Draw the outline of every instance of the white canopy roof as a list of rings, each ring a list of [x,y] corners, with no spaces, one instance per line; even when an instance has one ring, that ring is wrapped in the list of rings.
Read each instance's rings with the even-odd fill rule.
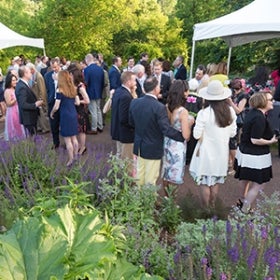
[[[1,23],[0,24],[0,49],[2,49],[17,46],[30,46],[44,49],[44,39],[31,38],[21,35],[10,29]]]
[[[280,0],[256,0],[246,6],[232,13],[204,23],[198,23],[194,25],[192,62],[193,62],[193,58],[195,42],[201,40],[221,37],[229,46],[230,48],[233,47],[251,42],[280,37],[280,22],[279,18],[280,4]],[[192,73],[192,66],[191,71]]]

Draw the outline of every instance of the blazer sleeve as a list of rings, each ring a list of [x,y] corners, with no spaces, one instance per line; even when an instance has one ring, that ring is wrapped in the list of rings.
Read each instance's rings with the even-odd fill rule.
[[[119,100],[119,111],[118,109],[119,115],[119,119],[121,124],[129,128],[133,128],[129,123],[129,107],[132,99],[131,98],[131,97],[125,94],[125,95],[121,96],[123,97]]]
[[[22,109],[27,110],[33,111],[37,110],[37,108],[35,104],[36,99],[33,104],[33,101],[32,103],[28,102],[28,94],[34,94],[32,93],[27,93],[28,89],[22,86],[18,88],[17,96],[16,97]]]
[[[109,76],[110,86],[110,90],[113,89],[117,89],[119,87],[118,78],[118,74],[116,70],[112,70],[110,71],[109,72]]]
[[[185,140],[183,137],[181,132],[171,127],[169,122],[167,112],[165,106],[161,104],[162,106],[159,107],[157,118],[158,118],[158,122],[160,129],[163,134],[163,135],[180,142],[184,142]]]
[[[132,100],[129,107],[129,114],[128,112],[129,120],[129,125],[134,128],[135,126],[134,118],[133,117],[132,106],[134,102],[134,100]]]

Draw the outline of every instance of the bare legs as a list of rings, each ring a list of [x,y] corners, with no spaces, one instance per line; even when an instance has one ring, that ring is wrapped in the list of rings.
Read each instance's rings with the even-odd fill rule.
[[[251,204],[256,200],[258,193],[262,190],[265,185],[265,183],[261,184],[255,183],[257,182],[252,182],[250,187],[244,198],[243,206],[241,209],[244,213],[248,213],[251,207]],[[248,187],[248,181],[242,181],[242,183],[245,189]]]
[[[229,175],[235,174],[234,173],[233,167],[236,153],[236,150],[230,149],[229,154],[229,162],[228,171]]]
[[[208,208],[210,207],[214,208],[218,192],[219,186],[220,185],[216,184],[210,187],[208,186],[200,186],[200,195],[202,207],[206,207],[205,206]]]
[[[66,147],[68,154],[68,160],[66,165],[69,166],[71,166],[74,160],[74,157],[76,157],[78,153],[78,143],[77,138],[76,136],[72,136],[70,137],[64,137],[64,142],[65,140]]]
[[[79,142],[79,155],[85,154],[84,153],[86,150],[86,134],[82,132],[81,133],[80,132],[78,136]]]

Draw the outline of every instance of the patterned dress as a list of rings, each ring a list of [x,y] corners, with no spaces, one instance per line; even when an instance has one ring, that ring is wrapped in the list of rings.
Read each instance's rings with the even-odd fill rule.
[[[79,104],[81,105],[76,106],[76,108],[78,115],[78,132],[81,133],[86,133],[89,129],[90,128],[89,123],[88,109],[88,105],[84,104]],[[77,93],[79,97],[80,100],[83,100],[82,94],[80,92],[80,88],[85,86],[82,83],[78,85],[77,89]]]
[[[176,184],[183,184],[183,180],[185,171],[186,157],[186,150],[187,146],[186,142],[179,142],[164,136],[164,151],[162,171],[162,178],[167,181]],[[180,114],[184,108],[180,107],[177,111],[172,125],[176,130],[181,131],[182,129],[180,119]]]

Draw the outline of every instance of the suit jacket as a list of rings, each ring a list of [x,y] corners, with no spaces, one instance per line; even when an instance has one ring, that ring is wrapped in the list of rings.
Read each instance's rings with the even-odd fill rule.
[[[171,86],[171,81],[170,77],[164,74],[161,74],[160,85],[160,90],[161,88],[160,94],[162,94],[162,99],[160,99],[158,100],[164,104],[166,104],[168,94],[170,86]]]
[[[101,67],[94,63],[92,63],[84,69],[84,76],[88,94],[91,101],[92,100],[101,99],[104,86],[104,71]]]
[[[183,142],[184,139],[181,133],[177,130],[171,127],[169,123],[166,107],[155,98],[152,96],[146,94],[141,98],[132,100],[130,105],[129,114],[129,124],[135,127],[134,149],[133,151],[135,155],[139,155],[145,159],[161,159],[163,155],[163,140],[165,135],[177,141]]]
[[[44,76],[45,84],[47,93],[47,101],[49,106],[49,110],[51,110],[54,104],[55,100],[56,92],[56,88],[55,83],[53,77],[54,71],[48,71]]]
[[[136,93],[138,98],[142,97],[144,94],[142,87],[139,81],[138,80],[137,78],[136,81]]]
[[[120,86],[115,92],[112,99],[111,116],[111,135],[113,140],[117,140],[123,143],[134,143],[134,129],[129,123],[129,107],[131,102],[133,98],[127,88]]]
[[[37,124],[38,114],[39,110],[36,106],[35,103],[37,100],[35,95],[33,92],[25,82],[20,79],[17,84],[15,90],[15,92],[18,104],[20,120],[20,123],[24,125],[25,126],[36,126]]]
[[[187,72],[186,68],[182,63],[179,68],[178,68],[174,78],[177,80],[186,80],[187,78]]]
[[[112,66],[109,71],[110,88],[110,90],[112,89],[116,89],[121,86],[121,74],[116,67]]]
[[[43,77],[40,72],[36,71],[34,75],[34,82],[31,88],[32,88],[32,90],[35,94],[37,99],[39,99],[39,98],[43,100],[45,105],[47,104],[47,97],[45,81]]]

